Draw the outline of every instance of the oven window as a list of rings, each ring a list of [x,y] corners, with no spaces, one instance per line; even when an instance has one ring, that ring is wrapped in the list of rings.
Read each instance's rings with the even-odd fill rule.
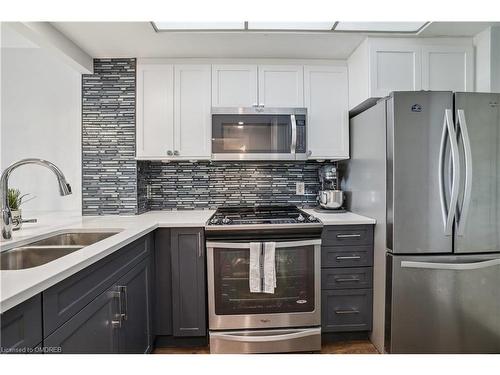
[[[291,124],[289,115],[261,115],[257,116],[253,115],[214,115],[213,119],[212,144],[212,153],[291,153]]]
[[[284,313],[293,312],[309,312],[314,310],[315,303],[314,298],[314,246],[304,246],[303,247],[283,248],[276,249],[277,285],[274,294],[260,293],[251,293],[249,289],[249,249],[232,249],[214,248],[214,279],[215,311],[216,315],[252,314]]]

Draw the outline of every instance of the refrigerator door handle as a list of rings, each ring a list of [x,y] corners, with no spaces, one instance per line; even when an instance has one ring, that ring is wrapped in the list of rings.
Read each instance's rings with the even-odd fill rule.
[[[440,197],[442,217],[445,235],[451,236],[456,209],[458,203],[460,174],[458,148],[457,137],[453,121],[453,113],[451,109],[446,109],[443,122],[443,128],[439,154],[439,165],[438,169],[439,177],[438,177]],[[445,199],[444,174],[444,162],[446,143],[446,134],[448,134],[448,138],[451,146],[451,157],[453,169],[453,176],[451,192],[450,204],[447,209]]]
[[[458,225],[458,236],[463,236],[465,232],[465,226],[470,207],[472,188],[472,163],[471,146],[464,110],[459,108],[457,111],[457,129],[459,126],[464,148],[465,162],[465,183],[463,201],[462,208]]]
[[[489,267],[500,265],[500,258],[483,261],[464,263],[441,263],[429,262],[407,261],[401,261],[401,267],[404,268],[434,269],[441,270],[454,270],[459,271],[470,270],[483,269]]]

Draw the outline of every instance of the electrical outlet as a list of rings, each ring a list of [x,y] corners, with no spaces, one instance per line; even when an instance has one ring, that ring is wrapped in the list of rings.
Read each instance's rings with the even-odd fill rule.
[[[148,184],[147,187],[146,191],[147,195],[147,199],[150,199],[151,197],[151,191],[152,189],[150,184]]]
[[[305,186],[304,182],[296,182],[296,195],[304,195],[305,193]]]

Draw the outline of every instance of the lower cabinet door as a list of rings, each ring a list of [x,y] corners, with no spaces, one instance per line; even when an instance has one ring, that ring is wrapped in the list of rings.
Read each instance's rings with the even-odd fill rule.
[[[84,353],[88,354],[115,353],[118,351],[117,340],[118,329],[117,300],[113,289],[109,289],[101,294],[86,306],[72,318],[60,327],[50,335],[44,339],[44,353]]]
[[[145,353],[150,351],[152,342],[151,315],[152,309],[151,300],[151,260],[147,258],[135,266],[120,279],[116,285],[116,289],[119,294],[119,301],[122,318],[121,328],[118,330],[119,334],[119,340],[118,349],[120,353]]]
[[[172,229],[171,234],[172,285],[173,332],[174,336],[206,336],[207,332],[206,326],[207,313],[206,308],[205,253],[203,229],[191,228],[183,228],[179,229]]]
[[[38,343],[42,341],[42,318],[41,295],[39,294],[1,314],[0,319],[1,326],[0,331],[0,353],[34,353],[33,349]]]
[[[372,289],[352,289],[348,290],[322,290],[322,332],[366,331],[371,330],[372,324]]]

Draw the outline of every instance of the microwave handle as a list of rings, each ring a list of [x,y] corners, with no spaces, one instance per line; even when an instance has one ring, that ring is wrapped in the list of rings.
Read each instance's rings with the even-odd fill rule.
[[[290,115],[291,125],[291,154],[295,154],[296,153],[297,135],[297,128],[296,119],[294,114],[292,114]]]

